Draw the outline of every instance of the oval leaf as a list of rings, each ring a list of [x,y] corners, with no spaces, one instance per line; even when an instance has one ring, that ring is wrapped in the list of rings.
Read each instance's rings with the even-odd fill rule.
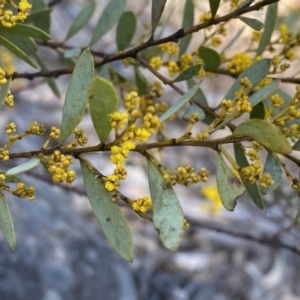
[[[0,92],[0,110],[7,96],[11,83],[11,78],[10,76],[7,80],[7,81],[3,86],[2,84],[2,88]]]
[[[154,226],[157,230],[161,241],[166,248],[172,251],[176,250],[180,243],[183,232],[184,218],[183,212],[180,204],[172,187],[166,185],[165,181],[162,175],[155,165],[148,158],[148,171],[150,192],[152,201],[153,209],[153,222]]]
[[[28,161],[16,167],[9,169],[6,173],[6,175],[10,176],[11,175],[15,175],[20,173],[23,172],[27,171],[34,168],[40,164],[40,160],[36,158],[30,158]]]
[[[114,87],[110,82],[103,78],[95,77],[92,82],[89,88],[88,96],[89,102],[89,108],[94,127],[99,138],[102,143],[104,143],[108,136],[111,130],[110,119],[109,114],[118,110],[118,96],[116,91]]]
[[[193,0],[186,0],[184,9],[183,16],[182,28],[189,28],[193,26],[194,22],[194,7]],[[189,44],[192,37],[192,35],[188,35],[180,39],[179,44],[179,57],[186,52],[187,49]]]
[[[14,227],[12,219],[9,208],[6,202],[5,197],[3,193],[0,193],[0,228],[2,232],[8,243],[13,250],[15,249],[16,241]]]
[[[96,218],[106,237],[112,246],[121,257],[128,261],[133,261],[134,251],[131,233],[125,218],[117,203],[112,200],[112,195],[105,189],[103,185],[91,170],[81,161],[81,167],[84,183],[91,206]]]
[[[83,51],[76,64],[67,90],[66,95],[62,116],[61,128],[60,143],[63,143],[71,134],[81,120],[88,101],[88,89],[94,75],[94,65],[92,57],[89,48]]]
[[[125,11],[127,12],[123,12],[120,18],[117,26],[116,35],[116,39],[117,49],[120,51],[124,50],[129,47],[132,39],[136,30],[136,25],[137,21],[135,15],[132,11]]]
[[[201,82],[200,82],[196,84],[190,89],[175,103],[160,117],[160,122],[162,122],[169,118],[169,117],[175,113],[187,102],[192,98],[199,88]]]
[[[152,4],[151,21],[152,35],[153,35],[156,28],[158,24],[165,7],[166,1],[168,0],[152,0]]]
[[[264,146],[269,149],[277,153],[285,155],[290,153],[293,150],[283,134],[273,125],[264,120],[256,119],[251,119],[244,122],[237,126],[233,133],[233,136],[244,136],[249,137],[257,141]]]
[[[273,3],[269,5],[268,4],[267,10],[266,17],[264,25],[264,30],[261,37],[257,50],[257,54],[258,56],[262,54],[265,50],[269,43],[271,39],[272,34],[275,27],[276,20],[277,16],[278,3]]]
[[[268,151],[268,153],[264,167],[263,173],[269,173],[274,181],[274,185],[270,186],[266,186],[265,188],[260,187],[260,190],[262,194],[266,194],[274,190],[279,184],[281,180],[282,174],[282,168],[278,161],[276,159],[271,151]]]
[[[90,3],[78,14],[71,26],[66,36],[65,41],[71,38],[72,37],[82,29],[88,23],[92,16],[95,10],[95,3]]]
[[[259,31],[264,27],[263,23],[258,20],[251,18],[240,16],[239,19],[247,25],[257,31]]]
[[[201,64],[197,64],[190,67],[185,70],[174,79],[173,82],[178,82],[187,80],[197,75],[201,67]]]
[[[18,47],[7,39],[2,36],[0,36],[0,45],[4,46],[6,48],[10,51],[15,55],[30,65],[35,68],[37,68],[33,61],[28,57],[26,53],[25,53]]]
[[[205,69],[216,71],[218,68],[221,62],[221,60],[220,55],[216,51],[212,49],[207,47],[201,46],[198,50],[198,55],[203,61],[205,65]]]
[[[241,181],[232,171],[227,165],[222,157],[221,153],[218,153],[217,166],[217,172],[216,174],[218,190],[221,200],[223,204],[224,208],[230,211],[233,211],[236,204],[236,199],[243,195],[245,191],[245,187]]]
[[[104,9],[102,13],[94,30],[90,45],[94,44],[101,39],[101,37],[105,35],[117,22],[122,13],[123,12],[126,5],[126,0],[110,0],[108,4]]]
[[[211,13],[212,18],[214,18],[216,14],[220,4],[220,0],[209,0],[209,2]]]
[[[262,197],[258,188],[256,184],[251,184],[247,181],[242,179],[242,181],[245,187],[247,192],[254,203],[261,209],[263,209],[264,205]],[[240,144],[236,143],[235,145],[234,143],[234,150],[236,161],[241,168],[249,166],[249,164],[246,157],[245,156]]]

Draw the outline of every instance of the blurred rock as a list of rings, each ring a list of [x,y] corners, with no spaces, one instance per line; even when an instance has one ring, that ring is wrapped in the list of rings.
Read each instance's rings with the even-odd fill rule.
[[[75,210],[72,198],[73,192],[64,192],[60,189],[39,181],[36,200],[32,202],[15,198],[9,204],[14,221],[17,238],[17,246],[14,253],[9,247],[1,234],[0,249],[0,300],[89,300],[100,299],[115,300],[136,300],[135,288],[130,269],[128,264],[120,259],[109,246],[100,232],[96,222],[87,220]],[[86,201],[86,205],[89,205],[87,199],[82,196],[82,201]],[[26,184],[33,184],[33,179],[30,183],[27,176]]]

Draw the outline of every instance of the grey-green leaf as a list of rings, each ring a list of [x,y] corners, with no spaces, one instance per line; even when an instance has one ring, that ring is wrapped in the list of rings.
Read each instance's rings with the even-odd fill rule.
[[[4,46],[6,48],[10,51],[15,55],[30,65],[35,68],[37,68],[34,62],[30,59],[26,53],[25,53],[18,47],[7,39],[2,36],[0,36],[0,45]]]
[[[119,18],[124,10],[127,1],[125,0],[110,0],[108,4],[104,9],[98,21],[94,30],[92,38],[90,44],[91,45],[95,44],[98,41],[116,24]]]
[[[173,82],[178,82],[187,80],[197,75],[201,67],[201,64],[197,64],[190,67],[185,70],[174,79]]]
[[[264,27],[263,23],[256,19],[251,18],[247,17],[240,16],[239,19],[244,23],[253,29],[257,31],[259,31]]]
[[[11,83],[11,78],[10,76],[7,80],[7,81],[3,86],[2,84],[2,88],[0,92],[0,110],[7,96]]]
[[[205,117],[205,112],[199,107],[194,103],[192,103],[187,109],[184,113],[183,117],[182,118],[187,121],[189,121],[190,116],[193,114],[197,114],[198,116],[198,120],[203,120]]]
[[[233,132],[233,136],[243,137],[249,137],[257,141],[264,146],[269,149],[277,153],[285,155],[291,153],[292,149],[285,137],[279,129],[273,125],[264,120],[256,119],[250,119],[238,125]]]
[[[200,82],[196,84],[190,89],[176,102],[160,117],[160,122],[162,122],[169,118],[169,117],[175,113],[186,103],[192,98],[199,88],[201,82]]]
[[[94,127],[99,138],[102,143],[104,143],[108,136],[111,130],[110,119],[109,114],[117,111],[119,102],[117,93],[112,83],[103,78],[95,77],[92,81],[88,91],[89,107],[90,113],[93,123]]]
[[[220,56],[217,51],[207,47],[201,46],[198,50],[198,55],[203,61],[206,69],[213,71],[216,71],[218,68],[221,62],[221,60]]]
[[[214,18],[218,10],[220,4],[220,0],[209,0],[209,2],[211,13],[212,18]]]
[[[138,90],[138,94],[141,96],[146,95],[148,91],[147,82],[143,75],[144,74],[141,74],[138,68],[135,68],[135,77],[136,85]]]
[[[37,39],[46,40],[44,41],[51,39],[51,36],[46,32],[36,27],[20,23],[16,23],[16,25],[10,28],[3,28],[0,30],[5,31],[9,34],[16,34],[23,35],[29,37],[31,37]]]
[[[261,37],[257,50],[257,55],[261,55],[263,53],[270,42],[275,25],[276,20],[277,16],[278,3],[273,3],[269,5],[268,4],[267,10],[266,17],[264,25],[264,30]]]
[[[250,113],[250,119],[263,119],[261,120],[265,119],[265,107],[264,102],[261,102],[259,103],[253,107],[251,112]]]
[[[58,98],[60,97],[60,93],[55,79],[51,77],[47,78],[45,78],[48,84],[52,91]],[[40,66],[42,70],[46,72],[49,71],[49,70],[43,59],[42,59],[36,54],[35,53],[35,57],[39,66]]]
[[[69,39],[79,32],[82,28],[86,26],[90,20],[95,10],[95,3],[91,3],[86,6],[82,10],[77,16],[74,20],[66,36],[65,41]]]
[[[158,24],[165,7],[166,1],[168,0],[152,0],[152,4],[151,21],[152,35],[153,35],[156,28]]]
[[[33,0],[29,2],[32,4],[32,7],[29,15],[24,22],[26,23],[33,22],[34,26],[41,29],[48,33],[50,32],[50,27],[51,23],[50,16],[52,9],[49,9],[47,4],[46,4],[45,0]]]
[[[223,158],[221,153],[218,153],[217,164],[217,170],[216,174],[218,190],[224,208],[230,211],[233,211],[236,204],[236,199],[243,195],[245,191],[245,187],[241,181],[232,171],[225,162]]]
[[[112,195],[105,189],[103,185],[91,170],[81,161],[81,167],[84,183],[93,212],[106,237],[112,246],[121,257],[130,262],[133,261],[134,251],[131,232],[122,212],[117,203],[112,200]]]
[[[20,173],[25,172],[36,167],[40,164],[40,160],[37,158],[33,157],[26,161],[26,162],[19,165],[8,170],[7,169],[6,175],[11,176],[11,175],[15,175]]]
[[[32,38],[22,35],[10,33],[6,31],[5,31],[0,28],[0,34],[21,50],[28,55],[28,54],[35,53],[37,50],[37,46],[35,42]]]
[[[282,174],[282,170],[281,166],[274,156],[272,152],[273,151],[268,151],[268,154],[265,163],[263,173],[269,173],[271,176],[274,182],[274,185],[270,186],[262,187],[260,187],[260,190],[262,194],[266,194],[274,190],[279,184],[281,180]]]
[[[193,26],[194,20],[194,7],[193,0],[186,0],[184,9],[183,16],[182,28],[189,28]],[[189,44],[192,37],[192,35],[190,34],[180,39],[179,44],[179,57],[186,52],[187,49]]]
[[[247,192],[251,198],[254,203],[261,209],[263,209],[264,205],[262,197],[258,188],[256,184],[251,184],[247,181],[242,179],[242,181],[245,187]],[[236,161],[241,168],[249,166],[249,164],[239,143],[235,143],[234,145],[234,149]]]
[[[131,43],[133,37],[136,30],[136,26],[137,22],[135,14],[131,11],[125,11],[127,12],[123,12],[119,20],[116,31],[116,38],[117,50],[122,51],[129,47]]]
[[[11,248],[14,250],[16,245],[16,240],[13,222],[8,205],[7,205],[4,194],[0,192],[0,228],[3,234]]]
[[[180,243],[183,232],[184,218],[183,212],[180,204],[172,187],[166,185],[165,181],[162,175],[155,165],[148,158],[148,171],[150,192],[152,201],[153,209],[153,222],[154,226],[157,230],[161,241],[166,248],[174,252],[178,247]]]
[[[89,49],[83,51],[78,60],[73,71],[73,73],[67,89],[65,101],[63,109],[61,127],[60,143],[62,144],[71,134],[81,120],[88,101],[88,92],[89,86],[94,76],[94,64],[92,56]]]

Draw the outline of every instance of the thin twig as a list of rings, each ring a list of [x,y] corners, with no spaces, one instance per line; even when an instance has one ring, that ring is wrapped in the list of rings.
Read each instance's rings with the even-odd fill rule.
[[[144,144],[136,145],[136,148],[131,151],[142,153],[146,150],[150,149],[185,146],[204,147],[210,148],[215,150],[219,144],[228,144],[241,142],[246,141],[251,141],[252,139],[245,137],[235,137],[230,135],[224,138],[217,139],[211,140],[202,140],[198,141],[192,140],[188,140],[179,142],[175,139],[159,142]],[[86,153],[101,152],[106,151],[110,151],[112,145],[108,144],[106,145],[100,144],[98,145],[80,148],[66,149],[63,148],[58,150],[65,155],[71,155],[75,157],[81,154]],[[54,148],[49,148],[23,152],[17,153],[9,153],[9,159],[38,157],[46,155],[51,155],[55,151],[59,149],[56,147]]]

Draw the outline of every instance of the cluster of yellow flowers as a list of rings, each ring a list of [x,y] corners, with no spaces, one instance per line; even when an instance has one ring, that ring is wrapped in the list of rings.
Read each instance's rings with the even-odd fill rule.
[[[208,180],[209,172],[206,168],[201,168],[196,174],[194,167],[189,164],[181,167],[178,167],[177,170],[167,170],[164,174],[164,179],[166,183],[167,184],[172,186],[176,184],[181,184],[187,186],[200,182],[205,182]]]
[[[169,43],[161,44],[160,43],[159,47],[163,52],[167,52],[170,55],[176,55],[178,52],[178,47],[175,43],[171,42],[167,42]]]
[[[20,182],[17,183],[17,185],[16,190],[12,190],[5,184],[6,176],[5,174],[0,174],[0,188],[1,192],[3,190],[7,191],[16,196],[20,198],[27,198],[30,200],[34,200],[35,194],[35,188],[33,187],[26,187],[24,183]]]
[[[11,93],[10,90],[9,90],[4,101],[4,104],[10,108],[12,108],[14,105],[14,97]],[[6,73],[0,66],[0,85],[3,85],[7,83]]]
[[[178,63],[177,61],[173,61],[168,59],[168,62],[164,62],[161,56],[155,56],[151,58],[149,63],[151,67],[152,67],[157,70],[159,70],[161,66],[166,65],[167,65],[169,74],[171,76],[173,76],[191,66],[193,62],[193,55],[189,54],[182,54],[180,57]],[[168,42],[170,43],[162,44],[159,46],[163,53],[166,52],[170,55],[176,55],[178,52],[178,46],[172,42]]]
[[[9,90],[8,93],[4,101],[4,103],[7,107],[12,108],[14,105],[14,97]]]
[[[273,121],[275,125],[280,127],[281,131],[288,137],[291,136],[296,136],[300,133],[299,130],[299,126],[296,124],[290,124],[290,128],[286,127],[286,124],[296,119],[300,118],[300,110],[299,112],[300,104],[300,85],[296,85],[296,92],[291,102],[288,106],[284,108],[275,116],[273,116]],[[284,101],[283,100],[280,96],[276,94],[269,98],[274,107],[278,107],[282,105],[283,105]]]
[[[6,128],[6,134],[9,136],[13,135],[16,131],[17,127],[15,122],[10,122],[12,123],[7,124],[5,130]]]
[[[26,187],[24,183],[20,182],[17,185],[16,189],[17,190],[13,191],[13,195],[14,195],[20,198],[28,198],[30,200],[34,200],[35,196],[35,188],[31,186],[30,187]]]
[[[132,202],[131,205],[132,209],[136,211],[144,213],[152,209],[152,202],[150,197],[148,196],[144,196],[146,197],[140,198]]]
[[[29,15],[28,12],[32,6],[32,5],[27,2],[27,0],[22,0],[16,5],[13,1],[1,0],[0,1],[0,20],[1,24],[5,27],[10,28],[14,26],[18,20],[24,21],[27,17]],[[13,8],[14,8],[18,11],[15,15],[12,10],[8,9],[4,9],[6,4],[11,4]]]
[[[243,77],[245,78],[241,78],[240,82],[241,86],[237,92],[235,92],[234,96],[234,100],[230,100],[224,99],[221,102],[221,103],[223,107],[223,111],[221,111],[220,115],[224,115],[224,113],[232,113],[235,109],[237,113],[242,113],[246,112],[249,113],[253,110],[252,109],[246,89],[250,89],[252,85],[248,77]]]
[[[34,122],[31,122],[26,132],[29,134],[36,135],[45,135],[43,134],[47,131],[46,130],[45,126],[41,124],[36,121],[32,121]]]
[[[60,151],[56,150],[54,153],[49,156],[44,157],[41,161],[44,167],[48,170],[51,175],[52,173],[52,178],[53,182],[57,183],[61,183],[66,182],[66,186],[70,186],[73,181],[74,181],[76,177],[76,173],[72,170],[69,170],[69,166],[74,163],[72,156],[70,155],[63,155]]]
[[[242,178],[246,180],[252,184],[254,184],[258,178],[258,177],[262,171],[262,166],[260,161],[255,161],[254,163],[246,167],[242,168],[240,172],[242,177]]]
[[[228,69],[231,74],[238,74],[240,73],[252,65],[253,61],[249,54],[247,53],[239,53],[239,52],[235,54],[227,64]]]
[[[85,132],[81,129],[76,128],[73,132],[76,138],[67,145],[63,147],[66,149],[71,149],[77,147],[78,145],[83,146],[85,146],[86,145],[88,140]],[[52,132],[52,129],[51,130]]]
[[[0,66],[0,85],[2,85],[6,83],[7,81],[6,76],[5,78],[6,73]]]

